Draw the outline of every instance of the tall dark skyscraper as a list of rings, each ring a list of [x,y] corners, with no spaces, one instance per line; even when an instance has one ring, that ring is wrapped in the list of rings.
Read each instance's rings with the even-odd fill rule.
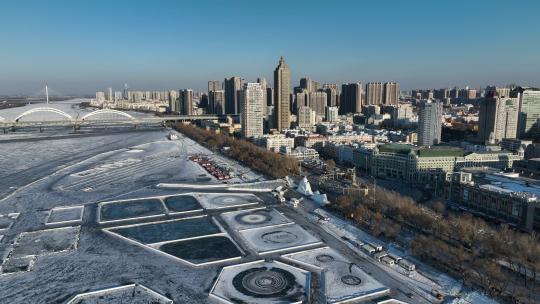
[[[242,89],[244,81],[241,77],[232,77],[224,80],[225,102],[225,114],[239,114],[240,111],[239,92]]]
[[[362,108],[363,102],[363,91],[361,83],[353,83],[349,84],[342,84],[341,100],[339,110],[339,114],[356,113],[360,113]]]
[[[214,91],[210,91],[209,94],[209,113],[213,114],[217,114],[220,115],[225,114],[225,94],[223,90],[218,90]]]
[[[186,115],[192,115],[193,113],[193,91],[190,89],[184,89],[179,91],[179,103],[181,107],[181,114]]]
[[[275,116],[276,122],[275,126],[279,132],[290,127],[290,117],[291,113],[290,108],[290,96],[291,92],[290,87],[290,72],[288,67],[283,57],[280,57],[279,63],[274,72],[274,90]]]

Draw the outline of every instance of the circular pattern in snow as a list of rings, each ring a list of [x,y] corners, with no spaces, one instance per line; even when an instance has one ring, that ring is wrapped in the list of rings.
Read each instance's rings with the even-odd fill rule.
[[[288,291],[294,288],[295,284],[295,277],[289,272],[280,268],[272,268],[262,267],[260,268],[252,268],[241,272],[233,278],[233,286],[239,291],[247,295],[258,298],[280,297],[286,295]]]
[[[360,285],[361,283],[361,279],[355,276],[351,275],[346,275],[342,277],[341,278],[342,283],[346,284],[347,285],[352,285],[352,286],[356,285]]]
[[[288,231],[276,230],[277,231],[273,231],[265,233],[261,235],[261,239],[266,243],[281,244],[290,244],[298,241],[299,240],[299,236],[293,233]]]
[[[235,216],[235,220],[239,223],[247,225],[256,225],[269,222],[272,220],[272,216],[268,214],[260,212],[253,212],[255,213],[241,214]]]
[[[317,255],[316,258],[317,261],[325,263],[334,261],[334,257],[330,255],[326,254],[319,254],[321,255]]]

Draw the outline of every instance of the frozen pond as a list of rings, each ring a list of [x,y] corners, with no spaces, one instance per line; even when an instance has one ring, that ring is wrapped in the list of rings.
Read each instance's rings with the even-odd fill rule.
[[[202,207],[199,203],[193,196],[189,195],[181,195],[179,196],[174,196],[168,197],[163,200],[168,210],[172,212],[181,212],[197,210],[202,209]]]
[[[111,228],[109,231],[130,239],[146,244],[157,243],[214,234],[222,232],[210,217],[198,217],[196,218],[192,218],[177,220],[160,222]]]
[[[109,202],[105,203],[100,206],[100,222],[114,221],[133,218],[153,216],[166,213],[162,204],[162,202],[158,199],[138,199],[129,201]]]
[[[241,252],[229,238],[225,236],[212,236],[208,237],[167,243],[158,247],[163,252],[194,264],[202,264],[235,258],[239,258],[241,256]]]

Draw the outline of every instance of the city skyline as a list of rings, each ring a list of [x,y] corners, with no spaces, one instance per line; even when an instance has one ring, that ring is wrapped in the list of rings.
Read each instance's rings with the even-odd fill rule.
[[[540,44],[532,38],[540,32],[534,13],[540,4],[532,1],[521,1],[528,9],[512,14],[506,2],[493,1],[462,2],[467,8],[455,3],[434,3],[426,1],[402,3],[395,1],[393,5],[359,2],[341,2],[330,11],[326,5],[302,1],[272,6],[263,6],[242,1],[231,3],[201,1],[201,3],[178,3],[163,1],[156,5],[117,1],[113,3],[94,1],[90,3],[28,1],[23,4],[7,0],[0,15],[10,30],[0,32],[0,38],[6,42],[0,52],[1,58],[10,58],[3,64],[0,76],[0,94],[31,94],[47,84],[64,94],[87,94],[110,87],[121,88],[125,82],[133,88],[165,89],[176,88],[191,88],[198,92],[204,90],[208,80],[239,76],[251,82],[263,76],[271,81],[275,62],[281,55],[290,63],[292,86],[305,76],[323,83],[383,82],[392,81],[400,83],[402,90],[437,87],[520,84],[538,87],[540,59],[535,53]],[[236,32],[246,33],[245,38],[234,42],[228,38]],[[504,17],[504,22],[487,22],[492,16]],[[293,18],[300,10],[305,18]],[[493,44],[506,36],[506,42]],[[215,9],[203,10],[210,4]],[[301,43],[303,40],[321,43]]]

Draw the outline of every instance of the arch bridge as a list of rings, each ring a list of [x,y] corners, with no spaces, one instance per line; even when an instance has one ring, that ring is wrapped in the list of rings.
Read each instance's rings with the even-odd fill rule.
[[[28,127],[37,127],[52,126],[71,126],[76,129],[83,125],[96,125],[101,124],[105,125],[112,124],[131,124],[136,127],[140,124],[163,124],[167,122],[193,121],[196,120],[218,120],[226,115],[215,115],[211,114],[205,115],[177,115],[155,116],[146,116],[136,117],[126,112],[114,109],[99,109],[88,113],[80,117],[71,115],[60,109],[49,107],[37,107],[25,111],[12,119],[0,117],[0,128],[4,128],[4,134],[7,128]],[[59,119],[23,119],[26,117],[36,113],[52,113]]]

